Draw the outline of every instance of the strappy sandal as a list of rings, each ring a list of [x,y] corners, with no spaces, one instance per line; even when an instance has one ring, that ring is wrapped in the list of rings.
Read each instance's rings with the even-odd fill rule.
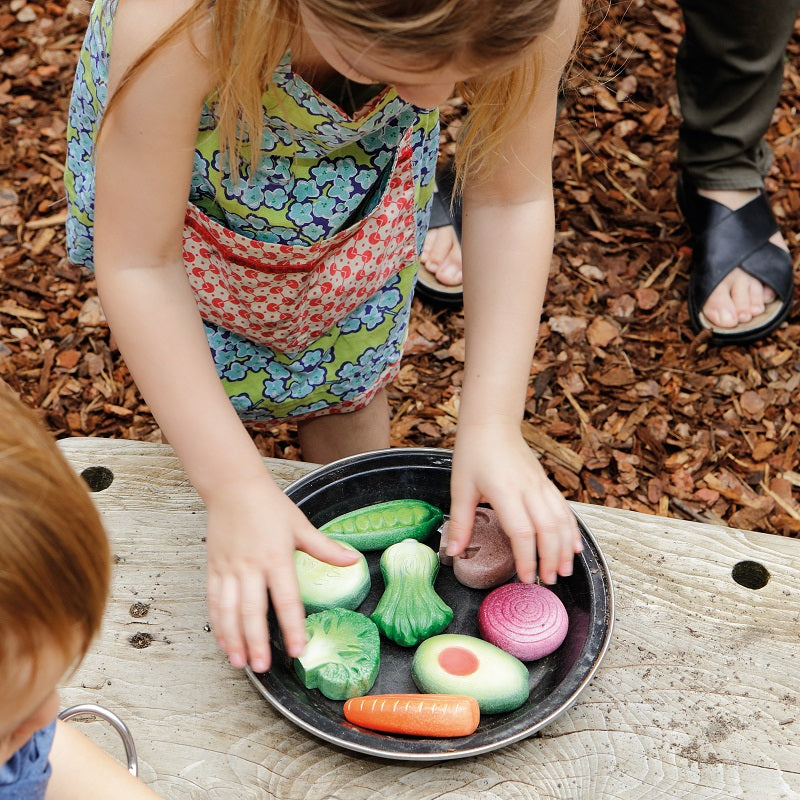
[[[754,199],[735,211],[698,194],[697,189],[684,175],[680,177],[677,190],[678,204],[692,233],[692,261],[688,293],[688,305],[691,324],[696,333],[706,329],[711,331],[711,341],[716,344],[746,344],[764,338],[778,328],[786,319],[791,309],[793,294],[793,275],[791,258],[788,252],[770,242],[769,238],[779,229],[764,190]],[[774,290],[776,297],[759,316],[734,328],[719,328],[704,316],[702,309],[714,289],[737,266]]]
[[[436,175],[436,190],[433,195],[429,229],[453,226],[459,242],[461,241],[461,196],[455,196],[455,201],[451,203],[453,196],[455,178],[453,166],[449,164]],[[420,264],[415,294],[421,298],[437,305],[448,306],[461,306],[463,302],[463,285],[446,285],[437,280],[434,274]]]

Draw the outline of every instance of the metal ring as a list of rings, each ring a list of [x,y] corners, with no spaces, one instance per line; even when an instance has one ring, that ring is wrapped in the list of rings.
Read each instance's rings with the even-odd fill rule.
[[[60,720],[65,721],[77,716],[86,715],[101,719],[109,723],[120,734],[125,750],[128,770],[133,777],[138,777],[138,759],[132,734],[127,726],[116,714],[105,708],[95,704],[79,704],[63,710],[58,716]]]

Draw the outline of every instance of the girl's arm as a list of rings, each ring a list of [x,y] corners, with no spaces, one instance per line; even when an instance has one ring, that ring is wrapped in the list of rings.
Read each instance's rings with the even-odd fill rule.
[[[549,33],[542,35],[540,82],[528,120],[512,133],[492,167],[492,173],[478,183],[467,178],[464,191],[463,216],[464,299],[466,330],[466,363],[454,457],[449,550],[459,554],[468,544],[476,503],[488,500],[497,512],[511,541],[520,580],[533,581],[537,568],[542,581],[554,584],[557,574],[570,575],[574,554],[582,549],[576,522],[560,492],[548,479],[520,432],[525,396],[553,248],[554,222],[551,164],[558,84],[576,37],[580,15],[579,0],[562,0],[558,16]]]
[[[127,768],[115,760],[69,724],[58,720],[50,756],[52,775],[45,794],[46,800],[141,800],[158,800],[159,796],[128,772]]]
[[[210,617],[217,639],[235,667],[248,661],[258,672],[268,668],[267,587],[291,655],[299,655],[305,643],[304,616],[294,575],[292,552],[297,547],[338,566],[352,563],[352,555],[315,530],[275,484],[253,442],[239,420],[217,376],[196,304],[182,262],[182,230],[191,177],[194,147],[203,101],[214,83],[202,51],[207,45],[208,29],[201,26],[158,51],[121,95],[106,122],[97,148],[95,254],[98,292],[115,338],[137,384],[207,507],[208,593]],[[128,65],[189,5],[188,0],[121,0],[115,19],[109,87],[112,93]]]

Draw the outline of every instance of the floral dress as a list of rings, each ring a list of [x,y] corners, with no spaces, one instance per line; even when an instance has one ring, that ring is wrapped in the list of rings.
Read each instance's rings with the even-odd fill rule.
[[[396,375],[406,334],[419,254],[426,231],[438,145],[438,112],[409,106],[388,86],[350,116],[292,71],[288,53],[262,98],[264,127],[260,158],[252,175],[246,161],[233,176],[222,157],[211,104],[205,104],[200,118],[184,232],[184,265],[200,308],[216,370],[242,419],[303,418],[361,408]],[[93,268],[94,141],[107,99],[108,64],[116,0],[95,0],[75,77],[68,122],[68,148],[65,178],[68,200],[67,245],[72,262]]]

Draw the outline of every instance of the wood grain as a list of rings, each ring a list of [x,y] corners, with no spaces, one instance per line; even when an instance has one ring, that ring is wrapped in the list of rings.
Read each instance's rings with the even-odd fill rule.
[[[62,705],[94,701],[116,710],[131,726],[140,753],[142,778],[166,798],[313,800],[458,800],[485,796],[502,800],[652,800],[659,798],[797,800],[800,796],[800,542],[785,537],[734,530],[594,506],[575,505],[607,558],[615,586],[616,616],[613,641],[599,671],[573,707],[535,737],[481,757],[429,765],[382,761],[333,748],[298,729],[263,702],[243,674],[228,666],[208,628],[205,604],[205,511],[169,447],[116,440],[62,440],[61,448],[79,472],[90,466],[104,465],[115,474],[110,488],[93,494],[111,536],[115,558],[113,593],[101,637],[62,693]],[[744,559],[761,563],[769,572],[769,583],[756,591],[732,580],[732,567]],[[308,472],[312,466],[296,462],[270,463],[282,485]],[[120,747],[93,722],[85,725],[111,749]],[[138,650],[129,641],[136,633],[152,636],[149,646]]]

